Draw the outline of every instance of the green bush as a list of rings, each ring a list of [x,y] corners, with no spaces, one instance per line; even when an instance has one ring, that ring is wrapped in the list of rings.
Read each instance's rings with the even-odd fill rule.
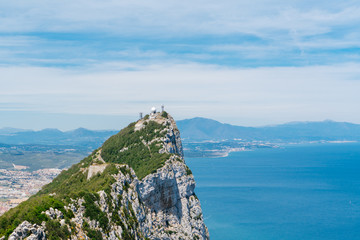
[[[88,223],[86,222],[84,222],[83,225],[83,227],[86,232],[88,237],[92,240],[94,239],[95,240],[101,240],[103,239],[102,235],[100,231],[91,229]]]
[[[161,115],[162,117],[167,118],[168,118],[168,113],[165,111],[163,111]]]
[[[186,166],[186,174],[188,175],[192,175],[192,172],[188,166]]]
[[[87,172],[83,173],[80,169],[80,167],[75,165],[67,171],[73,172],[70,174],[66,171],[53,180],[53,182],[43,187],[43,189],[36,194],[41,195],[45,194],[54,193],[61,198],[66,202],[69,202],[69,197],[76,198],[82,192],[97,192],[101,190],[105,190],[116,180],[110,175],[116,174],[120,171],[117,168],[113,163],[107,166],[102,174],[98,174],[94,176],[89,180],[87,180]],[[73,171],[72,168],[78,169],[78,171]],[[78,164],[76,165],[81,165],[84,160]]]
[[[48,220],[50,221],[46,222],[46,227],[47,233],[46,231],[47,239],[52,240],[58,240],[67,239],[70,237],[70,233],[68,229],[65,225],[63,226],[61,226],[60,222],[59,222],[55,220]]]
[[[16,227],[25,220],[40,225],[43,221],[47,222],[50,219],[43,213],[51,207],[59,210],[63,212],[66,212],[64,208],[64,203],[60,200],[52,196],[33,196],[27,201],[20,204],[15,208],[11,209],[0,217],[0,236],[9,236]]]
[[[165,162],[171,155],[164,153],[160,155],[159,151],[161,147],[161,142],[154,142],[148,148],[142,141],[148,142],[156,138],[164,137],[166,133],[161,131],[166,127],[153,121],[149,121],[147,125],[143,128],[141,130],[135,131],[135,124],[133,123],[119,132],[119,133],[109,138],[102,146],[102,158],[107,162],[128,164],[129,166],[133,168],[138,178],[141,179],[147,175],[154,172],[159,168],[163,166]],[[129,148],[126,150],[121,152],[119,151],[125,148]]]
[[[85,217],[89,217],[91,220],[95,220],[99,222],[100,226],[103,230],[107,230],[108,226],[108,219],[105,213],[101,211],[101,210],[95,203],[95,201],[99,201],[99,197],[97,194],[93,193],[94,194],[88,193],[87,192],[84,196],[85,204],[84,202],[85,212]]]

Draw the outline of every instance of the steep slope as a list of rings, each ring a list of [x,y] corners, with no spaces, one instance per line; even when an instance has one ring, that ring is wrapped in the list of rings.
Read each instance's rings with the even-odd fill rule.
[[[191,172],[184,162],[180,134],[172,117],[165,112],[150,115],[130,125],[115,135],[111,137],[98,149],[79,163],[64,171],[51,183],[43,188],[39,193],[3,215],[0,219],[0,235],[4,239],[155,239],[209,239],[209,235],[203,219],[200,203],[194,192],[195,182]]]

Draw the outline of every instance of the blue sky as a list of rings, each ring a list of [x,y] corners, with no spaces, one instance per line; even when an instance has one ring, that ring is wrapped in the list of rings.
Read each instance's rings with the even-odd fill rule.
[[[39,0],[17,1],[0,1],[0,127],[42,128],[51,127],[66,129],[85,127],[96,129],[120,128],[136,118],[139,112],[146,112],[152,105],[159,106],[164,103],[169,112],[177,119],[203,116],[234,124],[252,126],[309,120],[316,121],[328,119],[360,123],[360,114],[357,110],[360,99],[360,25],[360,3],[356,1],[289,1],[269,0],[241,1],[121,1],[65,0],[60,2]]]

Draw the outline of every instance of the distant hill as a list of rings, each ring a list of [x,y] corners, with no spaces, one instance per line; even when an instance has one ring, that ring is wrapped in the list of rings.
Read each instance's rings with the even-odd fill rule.
[[[7,127],[3,128],[1,128],[0,131],[0,135],[13,134],[18,132],[22,132],[31,131],[31,130],[22,129]]]
[[[64,132],[57,129],[44,129],[39,131],[27,130],[8,128],[0,129],[0,143],[11,144],[32,144],[55,145],[78,145],[85,146],[93,148],[97,148],[109,137],[114,134],[118,132],[117,130],[110,130],[96,131],[80,128],[70,131],[66,131]]]
[[[360,124],[356,124],[344,122],[337,122],[328,120],[319,122],[293,122],[279,125],[258,127],[248,127],[232,125],[219,122],[211,119],[196,117],[196,118],[181,120],[177,121],[177,125],[182,134],[181,136],[185,142],[190,140],[206,140],[241,139],[251,141],[255,140],[266,141],[278,141],[282,142],[297,141],[318,141],[322,140],[329,141],[360,141]],[[83,128],[63,132],[57,129],[45,129],[38,131],[8,128],[0,129],[0,143],[7,144],[28,144],[61,145],[84,146],[94,149],[98,147],[109,137],[117,133],[117,130],[90,130]]]
[[[244,140],[280,141],[318,141],[322,140],[329,141],[360,141],[360,125],[351,123],[330,121],[329,120],[318,122],[295,122],[273,126],[255,127],[245,127],[226,124],[210,119],[197,117],[195,118],[177,121],[177,124],[182,134],[182,138],[186,140],[216,140],[240,138]]]

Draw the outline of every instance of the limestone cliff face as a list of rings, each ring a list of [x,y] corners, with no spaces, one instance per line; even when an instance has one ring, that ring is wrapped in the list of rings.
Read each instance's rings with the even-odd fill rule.
[[[151,173],[140,179],[137,176],[133,168],[126,164],[113,164],[117,170],[111,172],[112,180],[110,186],[93,194],[86,193],[83,197],[72,198],[64,207],[66,214],[71,211],[71,218],[64,220],[64,214],[60,211],[52,208],[44,212],[52,221],[58,221],[62,227],[69,230],[68,238],[73,239],[196,239],[209,239],[209,234],[204,222],[200,202],[194,193],[195,181],[190,170],[185,164],[179,130],[171,116],[156,113],[145,119],[139,120],[134,126],[134,132],[141,131],[152,121],[163,126],[158,131],[163,133],[151,139],[141,138],[141,143],[150,148],[156,144],[159,153],[169,156],[161,166]],[[41,226],[33,225],[28,222],[24,222],[10,235],[9,239],[24,239],[29,236],[33,239],[46,239],[46,222]],[[87,182],[100,175],[105,173],[106,169],[110,163],[102,157],[102,147],[93,154],[91,163],[80,170],[86,175]],[[118,152],[124,153],[131,150],[131,146],[121,147]],[[95,215],[91,213],[90,207],[100,210]],[[22,226],[26,226],[27,229],[35,229],[30,231],[25,231]],[[22,238],[17,237],[21,233]]]

